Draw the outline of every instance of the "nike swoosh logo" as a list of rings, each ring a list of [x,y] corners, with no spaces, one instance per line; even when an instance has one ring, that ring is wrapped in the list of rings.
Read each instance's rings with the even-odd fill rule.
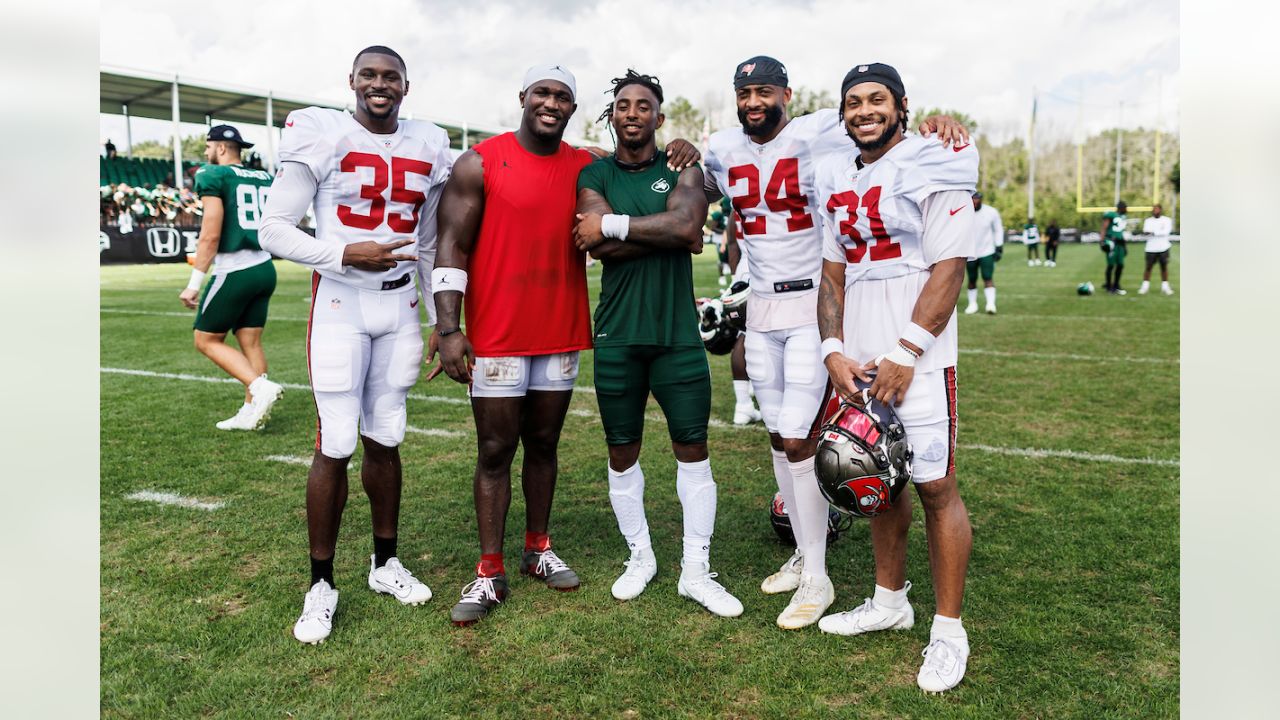
[[[292,120],[288,121],[285,124],[286,127],[291,127],[294,125],[294,121],[290,121]]]
[[[963,209],[964,207],[963,205],[961,206],[949,211],[951,216],[953,216]]]
[[[416,297],[412,302],[411,300],[410,307],[415,309],[419,301]]]
[[[954,146],[952,148],[953,152],[959,152],[964,149],[970,146],[970,143],[965,143],[967,144]]]

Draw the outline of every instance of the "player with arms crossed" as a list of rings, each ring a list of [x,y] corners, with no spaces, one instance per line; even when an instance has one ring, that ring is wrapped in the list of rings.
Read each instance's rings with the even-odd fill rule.
[[[994,280],[995,263],[1002,257],[1004,238],[1004,230],[1000,213],[993,206],[983,204],[982,192],[973,192],[972,199],[976,217],[972,225],[975,236],[975,256],[968,259],[966,266],[968,285],[968,303],[965,309],[965,314],[975,314],[979,311],[977,288],[977,280],[980,272],[984,284],[985,312],[994,316],[997,312],[996,300],[997,292]]]
[[[751,288],[745,345],[747,369],[770,437],[775,477],[796,534],[797,550],[779,571],[764,580],[761,590],[769,594],[797,591],[776,621],[783,629],[796,629],[814,624],[835,599],[825,565],[828,505],[817,486],[814,465],[818,417],[826,392],[827,376],[819,353],[820,341],[816,317],[817,283],[822,270],[822,238],[813,183],[815,162],[823,156],[852,148],[836,110],[828,109],[790,120],[786,111],[792,95],[785,66],[771,57],[757,56],[735,66],[734,83],[741,129],[726,129],[711,135],[706,161],[708,199],[730,196],[738,218],[739,241],[746,248],[750,261]],[[921,129],[943,129],[944,140],[966,134],[950,118],[929,118]]]
[[[1161,292],[1165,295],[1172,295],[1173,291],[1168,281],[1168,265],[1171,246],[1172,218],[1162,215],[1162,207],[1156,203],[1151,216],[1143,221],[1143,233],[1149,235],[1145,247],[1145,266],[1143,278],[1138,294],[1142,295],[1148,293],[1151,272],[1155,264],[1159,262],[1161,274]]]
[[[667,167],[667,155],[656,148],[655,133],[665,119],[660,109],[664,94],[657,78],[630,71],[614,81],[614,100],[601,118],[608,117],[618,140],[616,153],[585,168],[578,179],[578,224],[575,228],[575,243],[603,262],[600,302],[595,313],[594,373],[597,399],[609,451],[608,491],[619,526],[631,552],[625,571],[612,586],[612,595],[623,601],[640,595],[657,570],[643,502],[644,476],[639,464],[645,408],[651,391],[665,414],[677,466],[676,488],[683,510],[683,557],[677,591],[719,616],[737,617],[744,606],[718,583],[709,569],[709,549],[716,516],[716,488],[706,447],[711,403],[711,377],[694,304],[691,254],[702,251],[701,221],[706,215],[702,168],[695,165],[677,173]]]
[[[520,570],[559,591],[575,591],[581,582],[575,572],[552,550],[548,530],[558,462],[558,442],[578,371],[579,351],[592,347],[584,255],[572,242],[578,174],[595,156],[561,141],[569,119],[576,110],[576,79],[560,65],[539,65],[527,70],[519,97],[523,112],[519,130],[487,139],[459,157],[441,203],[441,243],[433,278],[442,369],[455,381],[469,384],[477,435],[477,463],[473,483],[480,548],[475,580],[464,587],[461,599],[450,611],[453,624],[469,625],[485,617],[510,594],[503,557],[503,539],[511,495],[510,468],[518,445],[524,445],[522,487],[526,503],[526,532]],[[461,311],[465,296],[467,327],[462,332]],[[685,165],[698,159],[683,157]]]
[[[238,130],[230,125],[217,125],[208,132],[205,154],[208,163],[195,174],[195,192],[202,198],[203,215],[194,266],[188,286],[178,296],[186,307],[197,310],[194,326],[195,348],[246,387],[244,404],[234,416],[215,424],[219,430],[257,430],[265,424],[273,405],[283,393],[283,387],[267,379],[267,363],[261,342],[271,296],[276,286],[276,274],[271,255],[259,247],[258,230],[271,178],[265,171],[246,169],[241,163],[241,151],[254,145],[243,140]],[[198,305],[195,299],[212,264],[213,274]],[[240,350],[225,344],[227,332],[234,332]]]
[[[418,377],[423,355],[415,272],[425,297],[430,298],[429,273],[436,243],[436,208],[451,166],[447,133],[430,122],[398,119],[398,109],[410,87],[403,59],[390,48],[375,45],[358,53],[348,80],[357,100],[355,114],[312,107],[290,113],[282,136],[279,169],[262,231],[264,247],[277,255],[314,268],[307,345],[308,368],[318,415],[315,451],[307,483],[307,517],[312,576],[303,611],[293,630],[297,640],[314,644],[329,636],[338,596],[333,577],[333,561],[340,522],[348,494],[347,467],[359,437],[364,449],[361,478],[371,506],[374,553],[370,560],[369,587],[409,605],[430,600],[430,589],[415,578],[396,557],[402,476],[399,448],[407,427],[406,396]],[[313,202],[317,226],[315,238],[295,227]]]
[[[955,307],[968,257],[974,254],[972,193],[977,181],[978,153],[972,145],[949,147],[905,134],[907,98],[899,73],[887,64],[855,65],[842,81],[843,121],[857,148],[826,159],[817,172],[817,191],[824,209],[823,272],[818,304],[824,358],[837,399],[854,400],[859,394],[854,381],[871,382],[870,392],[877,400],[895,405],[915,454],[913,481],[923,504],[937,608],[918,683],[926,691],[941,692],[961,681],[970,649],[959,617],[972,535],[967,514],[955,480],[957,325]],[[822,631],[850,636],[876,630],[911,628],[915,617],[907,599],[906,540],[912,517],[909,495],[904,493],[889,511],[870,520],[876,571],[875,595],[856,609],[821,618]]]

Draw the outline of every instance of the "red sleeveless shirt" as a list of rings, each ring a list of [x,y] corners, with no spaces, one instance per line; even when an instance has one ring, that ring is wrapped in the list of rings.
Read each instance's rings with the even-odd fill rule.
[[[477,240],[469,259],[468,282],[465,298],[466,331],[477,357],[528,356],[558,353],[591,348],[591,332],[584,257],[572,241],[579,171],[595,158],[562,142],[554,156],[530,154],[510,132],[484,140],[472,148],[483,160],[484,208]]]

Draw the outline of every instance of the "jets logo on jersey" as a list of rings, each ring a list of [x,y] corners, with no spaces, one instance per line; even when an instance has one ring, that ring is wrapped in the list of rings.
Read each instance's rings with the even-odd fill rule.
[[[756,67],[754,63],[749,64],[745,64],[740,68],[740,72],[745,75],[749,75],[753,72]]]
[[[652,190],[658,193],[667,193],[670,189],[670,185],[665,178],[660,178],[651,185]]]

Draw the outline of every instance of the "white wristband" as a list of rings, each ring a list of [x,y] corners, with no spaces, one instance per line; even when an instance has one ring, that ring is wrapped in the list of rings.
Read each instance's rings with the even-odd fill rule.
[[[206,277],[206,273],[194,268],[192,270],[191,276],[187,285],[187,289],[192,290],[199,290],[203,283]]]
[[[432,269],[430,277],[433,295],[440,292],[450,291],[465,292],[468,276],[464,269],[449,267],[437,267]]]
[[[601,223],[601,232],[606,237],[616,239],[620,241],[625,241],[629,230],[629,224],[630,216],[621,214],[607,214],[602,216]]]
[[[898,365],[906,367],[914,367],[916,358],[900,346],[895,346],[892,350],[876,358],[875,364],[879,366],[882,361],[886,359]]]
[[[900,336],[901,339],[907,341],[920,348],[922,354],[928,351],[936,340],[936,336],[918,324],[911,322],[905,327]]]
[[[843,340],[836,338],[827,338],[821,342],[821,352],[824,362],[826,357],[833,353],[843,353],[844,349],[844,345]]]

